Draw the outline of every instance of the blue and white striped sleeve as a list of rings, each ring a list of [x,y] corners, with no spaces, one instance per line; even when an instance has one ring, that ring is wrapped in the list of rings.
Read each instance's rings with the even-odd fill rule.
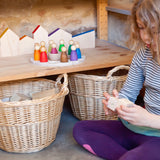
[[[144,50],[139,50],[134,56],[131,64],[127,79],[119,93],[119,98],[126,98],[135,103],[135,102],[140,91],[143,86],[144,81],[144,77],[142,64],[144,59]]]

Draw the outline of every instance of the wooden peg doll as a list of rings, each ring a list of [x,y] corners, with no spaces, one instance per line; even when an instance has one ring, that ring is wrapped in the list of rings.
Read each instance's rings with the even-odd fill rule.
[[[40,60],[40,62],[48,62],[48,59],[46,49],[45,47],[41,47]]]
[[[76,50],[76,46],[74,45],[72,45],[71,48],[72,52],[71,50],[70,61],[77,61],[78,59]]]
[[[43,41],[41,41],[40,44],[41,47],[45,47],[45,42]]]
[[[34,48],[34,60],[36,61],[40,61],[40,47],[39,43],[35,43]]]
[[[60,60],[62,62],[68,62],[68,57],[66,51],[67,53],[67,48],[66,47],[62,47],[61,50],[62,50]]]
[[[48,53],[50,53],[52,48],[52,44],[55,42],[53,40],[49,40],[49,41]]]
[[[44,49],[45,48],[46,51],[45,42],[43,41],[40,42],[40,53],[42,48]],[[44,48],[43,47],[44,47]]]
[[[78,59],[82,58],[81,57],[81,52],[79,43],[77,43],[76,46],[76,50]]]
[[[75,41],[71,40],[69,41],[68,54],[69,56],[71,53],[71,46],[72,46],[74,42]]]
[[[56,47],[56,43],[52,43],[51,48],[52,46],[51,52],[49,53],[54,54],[58,54],[57,48]]]
[[[64,44],[64,40],[60,40],[59,51],[61,52],[62,51],[61,48],[65,46]]]
[[[80,42],[76,41],[75,40],[74,45],[79,44],[79,43]]]

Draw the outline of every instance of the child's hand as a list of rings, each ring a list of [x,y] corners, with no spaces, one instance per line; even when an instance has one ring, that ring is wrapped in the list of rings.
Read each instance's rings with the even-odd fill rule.
[[[108,101],[110,97],[110,95],[108,93],[104,92],[104,97],[107,98],[102,100],[102,101],[104,105],[104,110],[106,115],[110,114],[108,113],[111,112],[110,108],[109,110],[107,106],[108,105]],[[113,91],[113,96],[118,98],[118,92],[115,88]],[[112,111],[112,112],[113,112],[114,111]]]
[[[116,110],[118,114],[119,117],[125,120],[134,125],[143,126],[148,126],[151,116],[151,115],[147,110],[140,106],[134,104],[133,107],[128,107],[121,105],[120,107],[116,108]]]

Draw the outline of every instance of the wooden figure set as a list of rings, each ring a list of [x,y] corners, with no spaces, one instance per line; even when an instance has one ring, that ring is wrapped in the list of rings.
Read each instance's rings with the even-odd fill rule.
[[[49,40],[49,41],[48,53],[50,53],[52,48],[52,44],[55,42],[53,40]]]
[[[40,47],[39,43],[35,43],[34,50],[34,60],[36,61],[40,61]]]
[[[76,50],[76,46],[74,45],[72,45],[71,48],[72,52],[71,50],[70,61],[77,61],[78,59]]]
[[[68,62],[67,49],[66,47],[62,47],[61,50],[62,50],[60,60],[62,62]]]
[[[61,48],[65,46],[64,44],[64,40],[60,40],[59,51],[62,52]]]
[[[64,40],[60,40],[59,51],[58,53],[56,42],[55,44],[53,40],[50,40],[49,43],[48,51],[47,53],[46,45],[45,41],[41,41],[39,45],[39,43],[35,43],[34,46],[34,61],[39,61],[41,63],[47,62],[52,64],[51,60],[52,61],[55,61],[57,63],[70,63],[71,60],[72,61],[78,61],[78,59],[82,58],[81,56],[81,52],[79,43],[75,41],[75,42],[72,40],[69,41],[69,45],[70,44],[68,48],[64,46]],[[70,52],[69,54],[66,52]],[[70,61],[69,60],[70,58]]]
[[[60,55],[57,50],[56,45],[56,43],[52,43],[52,47],[51,45],[52,48],[50,53],[48,53],[49,59],[52,61],[59,61],[60,59]]]
[[[45,42],[43,41],[41,41],[40,44],[42,47],[45,47]]]
[[[57,48],[56,47],[56,43],[52,43],[51,48],[51,52],[48,53],[54,54],[58,54]]]
[[[46,50],[45,42],[43,41],[41,41],[40,44],[40,50],[41,52],[41,48],[45,47]]]
[[[71,53],[71,46],[72,46],[74,42],[75,41],[71,40],[69,41],[68,54],[69,56]]]
[[[81,52],[79,43],[76,43],[76,50],[78,59],[83,58],[81,56]]]
[[[40,62],[48,62],[47,51],[46,53],[46,49],[43,45],[43,47],[41,47],[40,60]]]

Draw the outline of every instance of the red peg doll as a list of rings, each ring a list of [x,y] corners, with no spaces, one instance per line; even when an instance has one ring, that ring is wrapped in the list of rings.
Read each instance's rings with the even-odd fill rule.
[[[45,47],[41,47],[40,60],[40,62],[48,62],[48,59],[46,49]]]

